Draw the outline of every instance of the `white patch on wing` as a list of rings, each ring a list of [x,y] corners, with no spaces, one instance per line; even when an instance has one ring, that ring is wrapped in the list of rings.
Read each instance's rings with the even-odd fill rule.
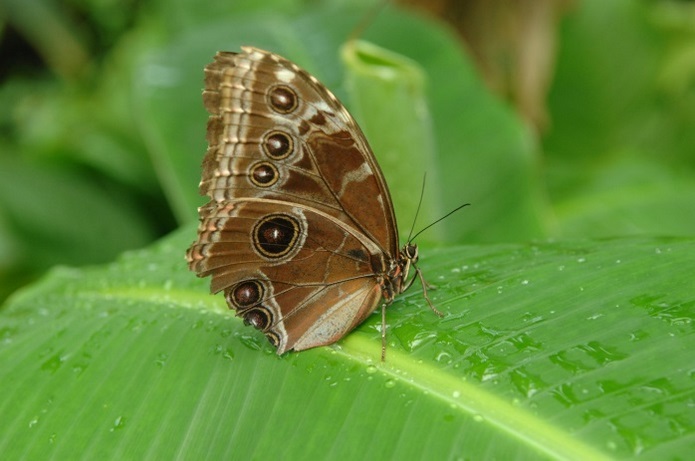
[[[372,173],[367,162],[363,162],[359,168],[346,173],[343,177],[342,180],[341,188],[338,194],[339,196],[343,195],[348,187],[354,182],[362,182]]]
[[[217,202],[221,202],[225,200],[226,200],[226,198],[225,191],[217,189],[213,191],[210,195],[213,200]]]
[[[286,69],[280,69],[275,72],[275,77],[280,81],[284,83],[289,83],[293,81],[295,77],[296,74],[290,70]]]
[[[249,47],[242,47],[242,49],[248,53],[250,59],[255,60],[259,60],[264,57],[267,53],[264,53],[259,50]]]
[[[333,111],[329,105],[324,101],[318,100],[320,101],[316,101],[313,105],[320,111],[326,112],[328,113],[332,113]]]

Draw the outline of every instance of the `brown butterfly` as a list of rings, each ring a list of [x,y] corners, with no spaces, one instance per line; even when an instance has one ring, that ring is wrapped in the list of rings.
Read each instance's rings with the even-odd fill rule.
[[[385,337],[385,308],[419,276],[426,300],[437,314],[426,293],[426,283],[418,267],[418,247],[409,241],[399,250],[397,227],[392,202],[384,177],[360,128],[338,99],[314,77],[279,55],[245,46],[241,53],[219,52],[205,70],[204,105],[210,114],[207,132],[208,149],[204,159],[200,193],[212,199],[199,210],[198,238],[187,251],[188,266],[201,277],[211,275],[211,292],[223,291],[228,305],[249,324],[262,331],[281,354],[334,343],[360,324],[382,303],[382,342]],[[411,266],[417,274],[408,280]]]

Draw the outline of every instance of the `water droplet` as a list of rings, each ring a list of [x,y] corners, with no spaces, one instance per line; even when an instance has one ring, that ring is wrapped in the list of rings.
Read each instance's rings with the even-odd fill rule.
[[[641,330],[633,331],[630,335],[630,341],[639,341],[648,337],[649,337],[649,334]]]
[[[528,285],[529,283],[529,281],[528,280],[525,280],[521,281],[521,284],[524,285]]]
[[[114,421],[112,428],[111,427],[110,432],[114,432],[116,430],[122,429],[125,425],[125,418],[122,416],[118,416]]]
[[[377,369],[377,367],[373,365],[368,365],[365,371],[369,374],[373,374],[376,373]]]
[[[226,347],[221,352],[221,356],[226,359],[231,360],[233,360],[235,356],[234,352],[232,348]]]
[[[260,338],[252,334],[240,334],[239,339],[241,343],[250,349],[254,350],[259,351],[263,349],[263,344],[260,340]]]
[[[159,353],[155,362],[158,367],[163,367],[165,366],[169,356],[165,353]]]
[[[460,395],[460,391],[456,390],[457,391],[453,391],[452,396],[454,398],[459,398],[461,394]]]
[[[385,387],[388,388],[394,388],[396,384],[394,380],[390,379],[385,382]]]
[[[577,261],[578,263],[582,263],[586,262],[586,258],[582,257],[578,258]]]
[[[475,414],[474,416],[473,414],[473,420],[476,422],[482,422],[484,421],[484,417],[483,416],[479,414]]]
[[[56,354],[44,362],[41,366],[41,370],[46,371],[50,371],[48,372],[54,373],[60,368],[62,364],[65,360],[65,358],[60,356],[61,355]]]
[[[434,340],[437,336],[436,332],[427,331],[423,331],[415,334],[413,338],[408,340],[406,345],[409,351],[412,351],[422,344],[430,342]]]

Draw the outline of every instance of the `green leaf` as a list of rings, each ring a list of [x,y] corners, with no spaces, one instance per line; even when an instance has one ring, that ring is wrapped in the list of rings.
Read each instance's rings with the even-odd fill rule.
[[[558,234],[567,237],[606,237],[649,234],[654,235],[691,236],[695,234],[695,159],[693,155],[695,111],[695,93],[691,84],[688,91],[679,82],[692,82],[693,66],[682,67],[682,56],[693,55],[694,43],[692,30],[669,30],[669,24],[681,23],[691,7],[679,3],[585,0],[563,23],[556,75],[548,102],[553,118],[552,128],[543,139],[547,160],[547,186],[558,221]]]
[[[45,269],[56,264],[83,264],[109,261],[127,248],[140,247],[153,239],[153,232],[144,222],[135,204],[123,197],[114,198],[118,191],[105,184],[97,184],[94,179],[80,175],[72,170],[48,163],[35,162],[31,164],[23,163],[11,155],[0,155],[0,213],[9,232],[7,238],[11,242],[4,258],[0,258],[0,270],[16,271],[18,269]],[[8,269],[9,263],[16,264]]]
[[[262,335],[228,312],[221,297],[207,294],[207,282],[189,274],[181,253],[195,234],[191,227],[146,250],[126,254],[109,266],[78,269],[58,268],[38,284],[15,295],[0,313],[0,412],[3,416],[0,449],[6,459],[231,459],[262,458],[403,459],[602,459],[617,458],[682,459],[688,457],[695,438],[692,352],[695,347],[692,275],[695,271],[695,240],[645,239],[478,246],[422,250],[421,266],[430,282],[438,286],[429,295],[446,316],[440,320],[429,309],[417,289],[412,289],[388,308],[388,346],[386,362],[380,363],[380,315],[375,315],[336,345],[278,357]]]

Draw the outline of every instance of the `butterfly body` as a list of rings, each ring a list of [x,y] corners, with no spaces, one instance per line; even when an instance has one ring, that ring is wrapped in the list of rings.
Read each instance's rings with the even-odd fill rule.
[[[388,305],[413,282],[407,279],[411,266],[417,263],[417,247],[410,242],[399,250],[396,223],[388,187],[363,134],[345,108],[318,80],[289,61],[266,51],[245,47],[241,53],[217,53],[214,62],[206,66],[205,105],[210,115],[207,134],[208,145],[199,192],[212,200],[199,209],[200,221],[197,240],[187,251],[188,265],[200,276],[212,276],[211,292],[224,291],[228,305],[248,323],[261,330],[280,353],[334,343],[367,318],[380,305]]]

